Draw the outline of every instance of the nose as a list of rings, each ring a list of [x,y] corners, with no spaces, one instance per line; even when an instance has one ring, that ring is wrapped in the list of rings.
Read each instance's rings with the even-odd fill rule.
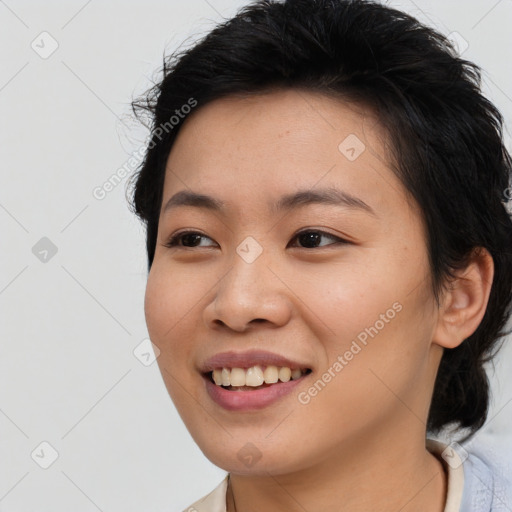
[[[289,296],[289,289],[280,277],[278,272],[269,266],[264,252],[252,263],[247,262],[236,254],[231,267],[219,282],[212,300],[204,309],[204,320],[210,329],[217,329],[222,328],[240,332],[252,329],[259,324],[264,324],[268,327],[280,327],[284,325],[290,320],[292,313],[292,302]]]

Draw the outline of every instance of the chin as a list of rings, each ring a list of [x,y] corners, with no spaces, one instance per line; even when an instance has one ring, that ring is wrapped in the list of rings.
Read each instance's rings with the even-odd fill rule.
[[[201,450],[208,460],[218,467],[234,474],[252,476],[258,476],[279,475],[291,473],[306,467],[308,463],[295,452],[293,457],[289,456],[293,447],[286,447],[286,443],[276,443],[279,447],[277,451],[273,448],[274,442],[271,446],[261,447],[262,443],[248,441],[233,440],[226,446],[222,448],[218,444],[212,445],[211,440],[204,445],[200,445]]]

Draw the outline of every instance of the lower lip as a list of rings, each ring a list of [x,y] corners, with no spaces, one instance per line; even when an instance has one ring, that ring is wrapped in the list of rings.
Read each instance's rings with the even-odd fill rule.
[[[208,375],[203,377],[206,383],[206,389],[211,399],[219,405],[224,408],[231,411],[245,411],[261,409],[266,407],[274,403],[286,395],[290,394],[295,388],[299,384],[304,380],[305,376],[295,380],[291,380],[285,383],[281,382],[264,388],[252,391],[231,391],[224,388],[213,383]]]

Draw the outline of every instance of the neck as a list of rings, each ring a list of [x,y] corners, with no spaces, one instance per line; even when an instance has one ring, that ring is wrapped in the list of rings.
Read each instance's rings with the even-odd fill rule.
[[[443,512],[446,499],[446,477],[442,463],[425,449],[424,442],[406,444],[404,438],[394,438],[372,443],[351,443],[351,447],[341,447],[312,467],[293,473],[282,474],[244,475],[230,474],[230,490],[228,489],[228,512],[247,512],[251,510],[286,510],[290,512],[318,512],[328,510],[339,510],[345,512],[366,512],[371,509],[383,512],[415,512],[419,510],[426,512]]]

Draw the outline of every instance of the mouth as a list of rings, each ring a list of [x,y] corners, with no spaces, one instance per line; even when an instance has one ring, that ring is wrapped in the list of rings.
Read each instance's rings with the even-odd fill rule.
[[[205,389],[209,398],[218,405],[229,411],[246,412],[260,410],[293,396],[293,391],[303,384],[315,370],[304,361],[294,361],[283,355],[261,350],[249,350],[244,352],[236,352],[232,351],[219,353],[204,362],[199,369],[205,383]]]
[[[305,380],[308,379],[313,370],[306,368],[294,369],[287,367],[253,367],[247,368],[218,368],[203,374],[207,393],[211,400],[226,410],[233,412],[246,412],[262,410],[293,395],[293,391]],[[263,382],[259,383],[263,375]]]
[[[292,381],[298,380],[312,372],[311,368],[293,368],[285,366],[266,365],[257,365],[246,368],[235,367],[233,368],[226,367],[218,368],[203,374],[208,380],[216,386],[229,391],[245,391],[252,392]]]

